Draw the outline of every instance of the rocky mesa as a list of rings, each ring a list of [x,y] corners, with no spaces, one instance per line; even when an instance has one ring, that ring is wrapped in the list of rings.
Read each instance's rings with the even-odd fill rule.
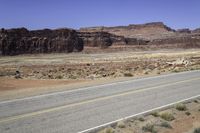
[[[126,46],[126,45],[135,47],[143,45],[143,46],[147,45],[152,46],[159,48],[195,48],[200,47],[200,34],[199,29],[191,30],[186,28],[184,29],[175,30],[167,26],[161,22],[151,22],[153,23],[139,24],[132,24],[127,26],[105,27],[104,26],[96,27],[80,28],[79,30],[67,29],[67,28],[51,30],[50,29],[36,30],[32,30],[30,31],[25,28],[7,29],[0,29],[0,55],[12,55],[25,54],[48,53],[60,53],[62,52],[67,53],[76,51],[81,52],[84,48],[91,47],[98,47],[103,49],[107,48],[111,46]]]
[[[123,26],[109,27],[99,26],[101,27],[96,27],[80,28],[80,31],[83,32],[99,32],[99,31],[103,32],[107,32],[115,35],[127,37],[125,38],[134,38],[149,39],[147,40],[153,39],[160,38],[164,36],[170,36],[174,35],[175,31],[175,30],[170,28],[163,23],[161,22],[151,22],[153,23],[139,24],[131,24],[127,26]]]
[[[200,34],[199,29],[192,30],[185,28],[186,29],[181,29],[175,30],[165,25],[164,23],[160,22],[151,22],[153,23],[139,24],[137,25],[133,24],[126,26],[106,27],[103,26],[97,27],[80,28],[79,32],[83,34],[87,33],[94,34],[98,32],[102,32],[109,33],[111,37],[115,40],[114,41],[113,45],[119,44],[117,45],[154,45],[158,47],[162,45],[162,48],[166,47],[167,49],[170,44],[170,47],[175,48],[185,48],[200,47]],[[124,38],[122,39],[116,39],[117,38]],[[117,44],[116,41],[116,40],[117,40]]]

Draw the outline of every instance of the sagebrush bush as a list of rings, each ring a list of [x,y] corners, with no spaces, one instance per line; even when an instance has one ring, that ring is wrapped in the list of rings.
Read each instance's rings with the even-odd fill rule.
[[[124,76],[127,77],[133,77],[133,74],[131,73],[124,73]]]
[[[142,131],[143,130],[146,132],[157,133],[157,131],[155,129],[154,125],[149,123],[142,127]]]
[[[104,133],[114,133],[114,129],[110,127],[104,129]]]
[[[160,126],[163,127],[168,128],[172,128],[172,126],[167,122],[162,122]]]
[[[186,105],[182,104],[177,104],[176,107],[177,110],[182,111],[186,111],[187,109]]]
[[[158,117],[159,115],[159,113],[157,112],[152,112],[151,115],[155,117]]]
[[[143,117],[141,117],[137,119],[140,121],[145,121]]]
[[[167,121],[171,121],[175,119],[175,116],[174,118],[173,114],[166,112],[162,113],[159,115],[159,116],[163,119]]]
[[[187,112],[184,113],[188,116],[192,114],[191,113],[187,111]]]

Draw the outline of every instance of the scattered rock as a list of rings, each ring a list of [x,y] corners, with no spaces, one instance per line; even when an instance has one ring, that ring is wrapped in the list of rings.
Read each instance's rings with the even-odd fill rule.
[[[20,71],[17,70],[15,74],[15,78],[18,79],[22,78],[21,75]]]

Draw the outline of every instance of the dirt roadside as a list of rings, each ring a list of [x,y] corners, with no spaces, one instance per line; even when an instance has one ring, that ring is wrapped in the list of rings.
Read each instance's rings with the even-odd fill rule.
[[[99,129],[98,133],[199,133],[200,129],[200,98],[198,98],[185,103],[181,103],[174,105],[174,106],[164,110],[151,112],[151,113],[144,116],[139,116],[136,118],[131,118],[127,120],[121,121],[115,124],[113,124],[102,129]]]

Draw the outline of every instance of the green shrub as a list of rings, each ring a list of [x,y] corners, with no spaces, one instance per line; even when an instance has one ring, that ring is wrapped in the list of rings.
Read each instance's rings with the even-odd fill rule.
[[[196,128],[193,133],[200,133],[200,128]]]
[[[159,115],[159,113],[157,112],[152,112],[151,115],[155,117],[158,117]]]
[[[176,107],[177,110],[182,111],[186,111],[187,109],[186,105],[182,104],[177,104]]]
[[[172,128],[172,126],[167,122],[162,122],[160,126],[163,127],[168,128]]]
[[[124,73],[124,76],[127,77],[133,77],[133,74],[131,73]]]
[[[58,75],[57,74],[56,79],[63,79],[63,76],[62,75]]]
[[[161,74],[161,72],[157,72],[157,74]]]
[[[140,121],[145,121],[143,117],[141,117],[137,119]]]
[[[147,74],[146,75],[150,73],[147,71],[143,74]]]
[[[175,119],[175,118],[171,113],[163,112],[165,113],[161,113],[160,116],[161,118],[167,121],[171,121]]]
[[[105,128],[103,133],[114,133],[114,129],[110,127],[109,128]]]
[[[173,72],[177,73],[182,71],[179,69],[175,69],[171,71]]]
[[[119,121],[117,124],[117,127],[121,128],[125,128],[125,123],[123,121]]]
[[[194,100],[195,103],[199,103],[199,101],[198,100]]]
[[[187,112],[184,113],[188,116],[192,114],[191,113],[187,111]]]
[[[146,132],[157,133],[157,130],[156,132],[155,128],[153,124],[148,124],[150,123],[146,124],[146,125],[142,127],[142,130]]]

